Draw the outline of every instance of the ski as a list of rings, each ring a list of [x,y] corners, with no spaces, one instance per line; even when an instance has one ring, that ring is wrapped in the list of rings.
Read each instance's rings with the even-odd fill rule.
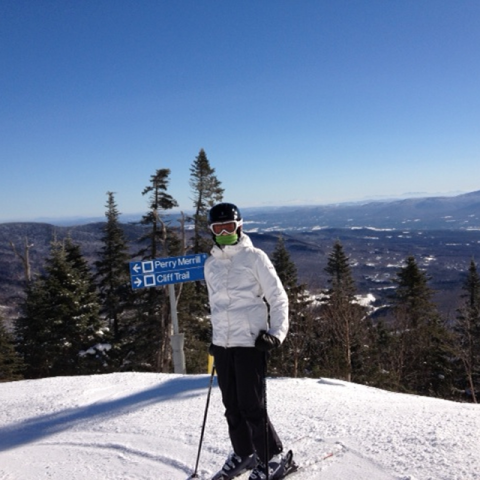
[[[293,468],[288,469],[284,476],[278,478],[283,478],[293,476],[298,473],[299,474],[308,471],[312,467],[320,463],[344,452],[344,446],[338,442],[335,449],[325,453],[312,461],[305,464],[298,465],[293,461]]]

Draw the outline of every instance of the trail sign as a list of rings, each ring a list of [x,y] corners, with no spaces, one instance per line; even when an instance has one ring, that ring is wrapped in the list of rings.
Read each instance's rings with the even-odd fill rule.
[[[184,334],[179,333],[179,327],[177,315],[175,292],[175,288],[173,284],[177,283],[202,280],[204,279],[204,264],[208,254],[199,254],[176,257],[164,258],[138,262],[130,262],[130,276],[132,289],[136,289],[168,285],[173,331],[171,336],[172,356],[175,373],[185,374],[185,358],[183,349],[184,341]]]
[[[154,287],[177,283],[202,280],[204,279],[204,264],[207,257],[206,253],[176,257],[162,258],[145,261],[130,262],[130,271],[131,285],[133,289]]]

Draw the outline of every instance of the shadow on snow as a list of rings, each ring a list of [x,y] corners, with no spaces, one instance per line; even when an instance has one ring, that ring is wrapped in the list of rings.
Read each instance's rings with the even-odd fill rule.
[[[4,451],[39,440],[43,438],[63,432],[85,422],[95,420],[102,421],[127,414],[139,409],[178,397],[183,399],[195,396],[194,390],[207,389],[209,381],[209,376],[184,376],[165,381],[151,388],[117,399],[93,403],[84,407],[71,408],[61,411],[26,419],[0,428],[0,451]]]

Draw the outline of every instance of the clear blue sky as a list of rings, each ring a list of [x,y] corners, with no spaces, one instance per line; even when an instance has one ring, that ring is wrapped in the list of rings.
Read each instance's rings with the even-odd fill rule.
[[[419,192],[447,194],[480,190],[480,1],[474,0],[89,0],[1,0],[0,5],[0,221],[30,220],[42,217],[103,216],[108,191],[113,191],[121,213],[146,212],[147,199],[140,193],[158,168],[171,168],[170,194],[178,201],[182,210],[191,210],[190,167],[202,147],[225,190],[225,199],[243,206],[323,204]]]

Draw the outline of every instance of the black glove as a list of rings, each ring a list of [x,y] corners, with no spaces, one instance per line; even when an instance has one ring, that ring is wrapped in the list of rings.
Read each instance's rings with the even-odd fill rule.
[[[214,356],[214,345],[212,342],[209,346],[208,351],[208,353],[212,356]]]
[[[262,351],[267,352],[279,346],[280,344],[280,340],[274,336],[265,331],[261,331],[255,342],[255,346],[258,350]]]

